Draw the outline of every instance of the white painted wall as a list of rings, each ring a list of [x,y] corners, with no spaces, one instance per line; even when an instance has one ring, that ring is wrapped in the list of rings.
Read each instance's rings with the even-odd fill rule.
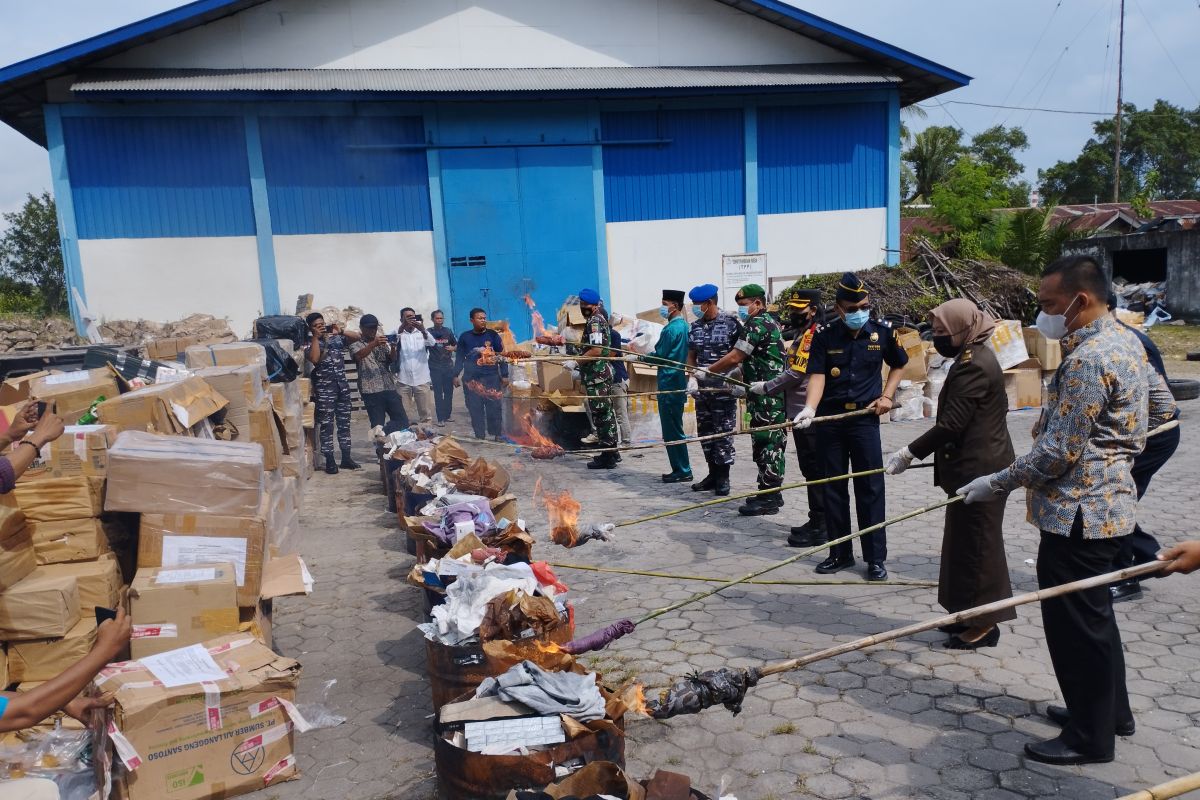
[[[194,313],[205,313],[228,319],[232,330],[240,336],[249,335],[252,320],[262,314],[262,297],[255,237],[212,237],[208,238],[86,239],[79,242],[86,302],[89,310],[106,320],[143,319],[162,322],[178,320]]]
[[[275,235],[274,242],[281,309],[294,309],[296,299],[300,294],[313,293],[316,307],[354,305],[378,316],[384,329],[391,330],[398,326],[400,309],[410,305],[427,318],[438,305],[432,233],[426,231],[347,234]]]
[[[885,207],[852,210],[764,215],[759,216],[759,250],[768,254],[768,271],[770,276],[789,276],[863,269],[884,263],[886,259],[887,220]]]
[[[744,216],[610,223],[606,227],[609,267],[610,290],[612,295],[611,308],[623,313],[635,313],[660,306],[662,289],[675,288],[687,292],[694,286],[706,283],[721,284],[721,256],[744,252]],[[733,307],[732,297],[723,302]]]
[[[120,54],[102,66],[141,68],[437,68],[573,66],[686,66],[838,62],[855,61],[848,55],[713,0],[274,0],[224,19]]]

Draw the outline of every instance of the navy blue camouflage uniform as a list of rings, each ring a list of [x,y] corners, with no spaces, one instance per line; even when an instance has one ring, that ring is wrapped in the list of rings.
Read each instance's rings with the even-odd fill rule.
[[[697,319],[691,325],[688,345],[695,358],[696,365],[703,368],[710,367],[728,353],[742,336],[742,327],[737,317],[720,311],[713,320]],[[737,421],[737,400],[730,391],[704,391],[695,400],[698,436],[702,436],[735,431]],[[701,442],[705,459],[710,465],[729,466],[735,464],[735,450],[732,436]],[[720,388],[729,386],[723,379],[701,372],[696,372],[697,383],[704,388]]]
[[[333,455],[333,442],[334,426],[336,421],[338,444],[342,452],[348,454],[351,449],[351,399],[350,388],[345,372],[346,338],[339,334],[328,334],[320,342],[321,359],[312,367],[311,378],[316,399],[315,421],[319,430],[321,451],[326,456]],[[306,353],[311,344],[305,346]]]

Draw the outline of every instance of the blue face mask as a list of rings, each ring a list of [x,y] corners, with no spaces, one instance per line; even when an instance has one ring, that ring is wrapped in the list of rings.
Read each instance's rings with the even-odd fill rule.
[[[664,319],[669,319],[670,315],[668,308],[665,304],[660,307],[660,316]]]
[[[692,309],[693,315],[697,318],[702,318],[704,315],[704,310],[702,305],[697,304],[693,304]]]
[[[860,309],[846,313],[844,319],[847,326],[852,330],[856,331],[862,329],[869,320],[869,310],[865,309]]]
[[[738,306],[738,313],[740,320],[748,320],[750,315],[748,307],[744,306]]]

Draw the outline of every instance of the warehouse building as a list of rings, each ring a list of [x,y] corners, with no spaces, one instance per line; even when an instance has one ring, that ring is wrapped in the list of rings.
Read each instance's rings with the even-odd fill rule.
[[[300,293],[313,293],[319,305],[369,304],[390,325],[403,305],[445,308],[457,329],[476,304],[528,334],[524,295],[550,309],[581,286],[596,285],[614,309],[637,310],[657,305],[661,287],[720,281],[723,254],[764,253],[771,278],[892,263],[899,248],[899,113],[902,106],[966,85],[969,77],[776,0],[201,0],[0,70],[0,119],[48,149],[74,315],[80,301],[96,317],[169,319],[200,311],[228,317],[240,331],[258,314],[290,311]]]

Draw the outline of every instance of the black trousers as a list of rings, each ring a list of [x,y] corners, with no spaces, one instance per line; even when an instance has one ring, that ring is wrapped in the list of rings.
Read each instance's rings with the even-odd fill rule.
[[[871,415],[817,425],[817,444],[823,458],[824,477],[842,475],[852,471],[863,471],[881,468],[883,464],[878,416]],[[875,525],[885,520],[884,475],[878,474],[853,479],[856,511],[859,529]],[[827,534],[830,541],[850,534],[849,481],[838,481],[824,485],[824,492]],[[887,557],[885,528],[859,538],[863,559],[869,563],[882,563]],[[852,541],[831,547],[831,556],[853,557]]]
[[[500,400],[487,398],[476,392],[465,390],[464,397],[471,420],[474,435],[478,438],[484,438],[487,433],[499,437],[503,431]],[[500,377],[494,372],[478,375],[463,375],[462,381],[464,385],[469,381],[478,381],[484,388],[499,391],[501,387]]]
[[[806,481],[816,480],[825,477],[822,460],[819,454],[816,431],[810,428],[805,430],[793,429],[793,436],[799,468],[803,477]],[[825,512],[825,485],[807,486],[808,512],[810,521],[823,523]]]
[[[437,368],[431,365],[431,381],[435,404],[436,418],[437,422],[443,422],[451,418],[454,390],[453,381],[454,377],[453,370]]]
[[[1107,585],[1042,601],[1041,610],[1047,645],[1061,692],[1070,715],[1070,721],[1060,737],[1071,748],[1090,756],[1110,756],[1114,752],[1116,725],[1133,721],[1127,693],[1123,649]],[[1038,586],[1043,589],[1108,572],[1121,543],[1119,539],[1083,539],[1081,518],[1077,518],[1070,537],[1043,531],[1037,559]]]
[[[1134,459],[1131,470],[1139,500],[1143,497],[1153,476],[1175,452],[1179,445],[1181,436],[1179,427],[1148,439],[1145,449]],[[1121,545],[1113,565],[1114,569],[1121,569],[1154,560],[1160,547],[1155,537],[1144,531],[1139,525],[1135,525],[1134,532],[1120,539]]]
[[[372,428],[383,424],[387,433],[409,427],[410,421],[402,402],[400,395],[394,389],[382,392],[362,394],[362,399]],[[391,422],[385,424],[388,418]]]

